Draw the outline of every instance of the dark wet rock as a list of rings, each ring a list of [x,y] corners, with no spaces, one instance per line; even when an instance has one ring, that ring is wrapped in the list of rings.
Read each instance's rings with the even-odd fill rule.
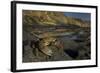
[[[27,46],[29,42],[30,41],[26,40],[24,42],[23,40],[23,45],[26,46]]]
[[[76,42],[84,42],[85,38],[82,37],[78,35],[76,37],[75,35],[72,39]]]
[[[88,57],[89,57],[89,54],[87,53],[83,54]]]
[[[73,41],[78,42],[84,42],[84,40],[82,39],[76,39]]]
[[[77,50],[68,49],[64,50],[64,52],[74,59],[78,57],[79,53],[79,51]]]
[[[82,60],[89,59],[91,58],[91,54],[90,50],[91,51],[90,47],[90,43],[89,43],[86,41],[85,43],[85,38],[84,41],[84,42],[77,42],[73,40],[76,39],[83,40],[82,38],[84,38],[83,36],[79,36],[79,37],[76,35],[67,36],[53,37],[56,38],[61,41],[63,45],[63,49],[61,48],[58,49],[58,47],[51,46],[51,44],[49,45],[52,51],[53,51],[53,55],[51,56],[47,56],[39,50],[39,42],[40,38],[38,39],[34,36],[33,36],[27,32],[23,32],[23,46],[24,44],[23,53],[24,53],[23,56],[23,62],[38,62],[53,61],[62,61],[67,60],[65,61],[70,60]],[[36,50],[38,50],[38,56],[37,54]],[[77,37],[74,37],[75,36]]]

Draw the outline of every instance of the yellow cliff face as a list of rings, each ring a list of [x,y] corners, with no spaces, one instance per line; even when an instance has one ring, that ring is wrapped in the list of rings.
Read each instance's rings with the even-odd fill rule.
[[[82,21],[82,20],[69,17],[65,16],[62,12],[57,12],[43,11],[37,11],[27,10],[23,10],[23,23],[27,25],[28,24],[29,25],[33,25],[34,23],[37,24],[47,26],[54,26],[63,24],[66,25],[75,25],[81,27],[90,27],[90,23],[88,22]]]

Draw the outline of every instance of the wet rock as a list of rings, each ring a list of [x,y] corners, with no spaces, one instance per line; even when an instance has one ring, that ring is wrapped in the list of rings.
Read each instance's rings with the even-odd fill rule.
[[[79,53],[79,51],[77,50],[68,49],[64,50],[64,52],[74,59],[78,57]]]

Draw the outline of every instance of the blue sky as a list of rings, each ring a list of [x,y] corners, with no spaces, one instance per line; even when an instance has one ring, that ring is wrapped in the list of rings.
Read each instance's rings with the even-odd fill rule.
[[[91,19],[91,14],[89,13],[82,13],[70,12],[64,12],[64,15],[71,17],[80,19],[84,20],[88,20],[87,21]]]

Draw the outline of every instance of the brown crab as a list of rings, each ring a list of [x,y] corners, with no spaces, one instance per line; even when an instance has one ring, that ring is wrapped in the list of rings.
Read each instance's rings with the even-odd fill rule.
[[[37,47],[35,43],[35,47],[32,47],[36,50],[34,51],[36,56],[38,57],[38,51],[42,52],[45,56],[50,57],[52,57],[54,53],[52,49],[53,46],[57,48],[58,50],[62,48],[63,48],[63,47],[62,43],[55,38],[53,37],[48,37],[44,38],[40,40],[37,42]]]

